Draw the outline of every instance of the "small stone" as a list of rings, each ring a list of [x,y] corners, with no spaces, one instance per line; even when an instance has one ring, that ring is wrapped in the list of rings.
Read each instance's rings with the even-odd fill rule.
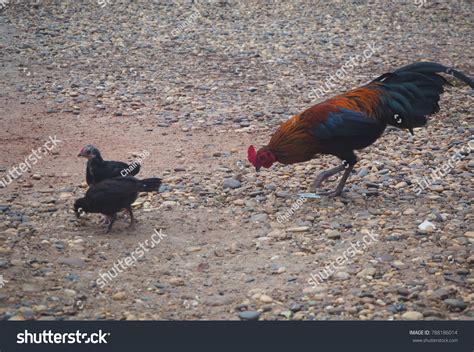
[[[360,169],[358,173],[358,177],[363,177],[367,175],[368,173],[368,169],[364,167]]]
[[[427,220],[424,220],[418,227],[418,229],[423,233],[429,233],[433,232],[436,228],[436,226],[432,223]]]
[[[294,303],[290,306],[290,310],[293,312],[297,312],[301,310],[302,309],[302,305],[300,304]]]
[[[41,179],[41,175],[37,174],[33,174],[32,177],[32,179],[36,180],[40,180]]]
[[[407,185],[408,184],[404,181],[397,183],[395,186],[396,189],[400,189],[406,187]]]
[[[445,299],[444,301],[448,306],[450,309],[455,310],[464,310],[467,306],[467,305],[464,301],[457,299]]]
[[[259,300],[264,303],[269,303],[273,302],[273,299],[269,296],[264,294],[260,296]]]
[[[279,316],[283,316],[284,317],[288,320],[292,317],[292,312],[289,310],[284,310],[286,311],[282,311],[278,313]]]
[[[470,238],[474,238],[474,231],[467,231],[469,232],[465,232],[464,235],[465,236]]]
[[[296,321],[299,321],[304,319],[305,315],[305,313],[303,312],[298,312],[295,314],[294,315],[292,319]]]
[[[112,297],[113,300],[120,301],[127,299],[125,298],[127,297],[125,292],[122,291],[120,292],[115,293]]]
[[[174,201],[163,201],[161,205],[163,207],[167,208],[171,208],[175,206],[176,206],[177,203]]]
[[[174,277],[169,280],[170,285],[177,286],[184,286],[184,279],[178,277]]]
[[[67,296],[74,297],[77,293],[77,292],[71,289],[64,289],[64,291],[63,291]]]
[[[341,280],[348,280],[350,278],[350,274],[346,272],[337,272],[335,275],[335,277]]]
[[[392,305],[388,307],[387,306],[387,311],[388,310],[393,313],[397,313],[399,312],[406,311],[407,309],[405,305],[400,303],[397,303]]]
[[[403,287],[399,287],[398,289],[397,287],[397,293],[403,296],[407,296],[411,293],[410,292],[407,288]]]
[[[67,265],[73,267],[85,267],[86,264],[85,263],[82,259],[74,257],[71,257],[67,258],[59,258],[57,263]]]
[[[404,320],[420,320],[423,318],[423,314],[419,312],[415,311],[408,311],[404,313],[403,313],[401,317]]]
[[[373,267],[369,267],[365,268],[357,273],[357,277],[373,277],[376,272],[376,269]]]
[[[207,298],[203,299],[203,304],[210,306],[218,306],[227,305],[232,303],[232,299],[229,298],[224,296],[216,295],[215,296],[205,297]]]
[[[239,313],[239,318],[243,320],[258,320],[260,316],[261,313],[257,311],[244,311]]]
[[[263,213],[261,214],[257,214],[253,215],[250,219],[251,222],[263,222],[267,220],[268,216],[268,215]]]
[[[280,267],[274,272],[277,274],[281,274],[286,272],[286,268],[284,267]]]
[[[431,296],[434,299],[445,299],[449,297],[449,292],[448,290],[444,288],[441,288],[434,291]]]
[[[230,188],[228,189],[233,189],[241,187],[241,182],[235,179],[231,178],[228,178],[224,180],[223,184],[223,188],[225,189]]]
[[[289,228],[285,231],[290,232],[305,232],[309,230],[309,227],[307,226],[301,226],[299,227],[295,227]]]
[[[327,237],[330,239],[340,239],[341,237],[341,236],[340,232],[339,232],[335,230],[331,230],[327,233]]]
[[[289,192],[287,191],[279,191],[275,193],[276,197],[281,198],[287,198],[289,196]]]
[[[202,250],[202,247],[196,246],[190,246],[192,247],[188,247],[184,250],[186,250],[186,252],[191,253],[197,252]]]
[[[434,191],[440,193],[444,191],[444,187],[441,185],[431,185],[431,187],[430,187],[432,191]]]

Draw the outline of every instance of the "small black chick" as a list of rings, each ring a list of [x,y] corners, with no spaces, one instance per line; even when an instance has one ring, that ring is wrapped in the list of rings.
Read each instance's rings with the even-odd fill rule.
[[[99,151],[94,145],[87,145],[82,148],[78,156],[87,158],[86,177],[87,184],[90,185],[95,184],[103,180],[120,176],[124,177],[128,175],[135,176],[140,170],[140,164],[136,161],[129,165],[123,162],[113,161],[104,161]]]
[[[113,224],[116,219],[116,213],[122,210],[126,210],[130,215],[130,226],[133,226],[134,220],[131,205],[138,197],[138,192],[147,192],[158,191],[161,184],[161,178],[152,178],[139,180],[131,176],[121,177],[107,179],[91,186],[86,193],[84,198],[77,199],[74,204],[74,210],[78,218],[80,215],[80,211],[91,213],[103,213],[110,221],[107,230],[108,233],[111,229]]]

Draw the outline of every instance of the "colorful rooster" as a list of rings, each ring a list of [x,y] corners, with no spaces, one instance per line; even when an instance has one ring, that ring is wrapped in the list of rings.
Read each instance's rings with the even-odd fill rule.
[[[331,154],[344,161],[341,165],[323,172],[318,175],[311,187],[313,191],[320,186],[323,181],[336,174],[345,171],[335,191],[325,193],[325,195],[336,196],[341,194],[345,184],[357,161],[354,150],[364,148],[375,142],[389,125],[409,130],[413,135],[413,128],[424,126],[427,122],[427,117],[439,111],[438,103],[444,90],[443,86],[450,83],[438,73],[446,73],[463,81],[474,89],[474,82],[469,78],[460,72],[436,63],[428,62],[421,62],[405,66],[391,73],[385,73],[366,85],[320,103],[291,118],[280,126],[273,135],[269,144],[256,151],[252,145],[248,149],[248,159],[255,167],[257,171],[262,167],[269,168],[277,161],[284,164],[290,164],[309,161],[319,154]]]

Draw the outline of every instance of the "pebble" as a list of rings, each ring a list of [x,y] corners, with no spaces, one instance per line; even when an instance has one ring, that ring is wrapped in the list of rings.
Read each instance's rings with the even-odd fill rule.
[[[329,230],[327,233],[327,237],[330,239],[335,239],[333,240],[340,239],[341,237],[341,236],[340,232],[339,232],[335,230]]]
[[[335,277],[341,280],[348,280],[350,278],[350,274],[346,272],[337,272],[335,275]]]
[[[241,187],[241,182],[235,179],[229,178],[228,178],[224,180],[223,184],[223,188],[226,189],[235,189]]]
[[[179,277],[173,277],[169,279],[169,284],[173,286],[184,286],[185,282],[184,279],[183,279]]]
[[[232,303],[232,299],[228,297],[219,295],[214,295],[216,296],[210,296],[203,299],[203,304],[210,306],[217,306],[228,305]]]
[[[68,266],[81,268],[86,266],[86,263],[82,259],[75,257],[70,257],[68,258],[59,258],[57,262],[60,264],[64,264]]]
[[[185,250],[186,252],[191,253],[198,252],[202,250],[202,247],[198,246],[190,246],[192,247],[187,247]]]
[[[126,293],[122,291],[123,292],[118,292],[112,295],[112,299],[117,301],[121,301],[126,299],[127,297]]]
[[[261,313],[257,311],[242,311],[244,312],[239,312],[239,318],[243,320],[258,320],[260,316]]]
[[[408,311],[404,313],[403,313],[401,317],[404,320],[422,320],[423,318],[423,314],[419,312],[415,311]]]
[[[467,305],[464,301],[457,299],[445,299],[444,301],[448,306],[450,309],[457,310],[464,310],[467,306]]]
[[[373,267],[369,267],[365,268],[358,273],[357,272],[357,277],[362,277],[364,278],[369,277],[373,277],[376,272],[376,269]]]
[[[465,232],[464,235],[465,236],[469,238],[474,238],[474,231],[467,231],[469,232]]]
[[[418,229],[423,233],[430,233],[436,230],[436,226],[434,224],[427,220],[424,220],[418,227]]]
[[[448,289],[445,288],[441,288],[436,290],[431,294],[431,297],[434,299],[445,299],[449,297],[449,293]]]
[[[288,232],[305,232],[309,230],[309,227],[307,226],[302,226],[298,227],[291,227],[285,230]]]
[[[273,302],[273,299],[269,296],[264,294],[260,296],[259,300],[263,303],[269,303]]]
[[[297,312],[301,310],[302,309],[302,305],[297,303],[293,303],[292,305],[291,303],[290,310],[293,312]]]

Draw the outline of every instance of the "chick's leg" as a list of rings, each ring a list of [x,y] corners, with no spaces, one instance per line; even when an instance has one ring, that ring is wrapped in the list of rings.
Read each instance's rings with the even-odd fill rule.
[[[105,226],[110,224],[110,218],[109,216],[105,216],[101,219],[100,224],[101,226]]]
[[[113,223],[114,223],[117,218],[117,214],[116,213],[111,216],[110,217],[110,222],[107,228],[106,234],[107,233],[109,233],[111,231]]]
[[[135,221],[133,213],[131,206],[127,207],[129,208],[125,208],[125,211],[129,214],[130,218],[130,223],[129,227],[132,227],[134,225]]]

